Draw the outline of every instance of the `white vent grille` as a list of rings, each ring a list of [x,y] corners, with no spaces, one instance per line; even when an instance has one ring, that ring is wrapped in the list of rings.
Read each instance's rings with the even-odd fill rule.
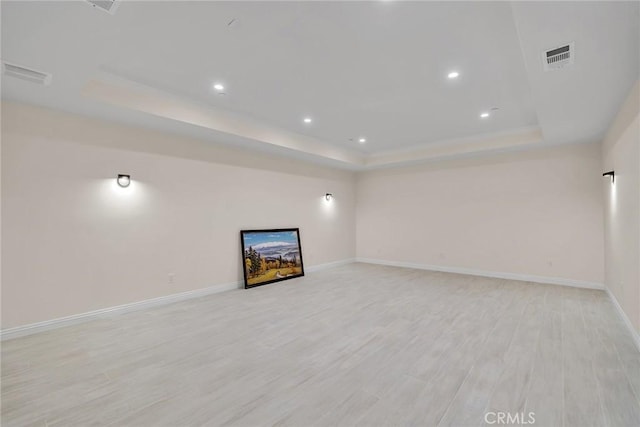
[[[9,76],[17,78],[34,83],[44,85],[50,85],[52,78],[52,74],[39,71],[14,64],[3,62],[2,65],[2,72],[5,76]]]
[[[574,43],[570,43],[565,45],[561,46],[542,52],[543,66],[545,71],[551,71],[561,69],[574,63]]]
[[[113,0],[84,0],[95,8],[111,14],[113,15],[118,7],[119,1]]]

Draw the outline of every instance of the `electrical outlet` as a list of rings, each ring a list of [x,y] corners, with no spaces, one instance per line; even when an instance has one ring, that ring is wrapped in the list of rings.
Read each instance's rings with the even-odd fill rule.
[[[169,273],[168,276],[168,283],[170,284],[174,284],[175,280],[175,273]]]

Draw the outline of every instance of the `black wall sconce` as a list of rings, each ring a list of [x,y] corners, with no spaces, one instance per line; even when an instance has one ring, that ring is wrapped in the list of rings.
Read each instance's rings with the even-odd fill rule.
[[[602,176],[610,176],[611,178],[611,180],[612,184],[615,180],[615,173],[614,171],[610,171],[602,174],[604,175]]]
[[[327,201],[331,201],[333,197],[334,196],[330,193],[326,193],[325,198]]]
[[[125,188],[129,186],[131,181],[130,175],[124,174],[118,174],[117,178],[117,182],[119,186]]]

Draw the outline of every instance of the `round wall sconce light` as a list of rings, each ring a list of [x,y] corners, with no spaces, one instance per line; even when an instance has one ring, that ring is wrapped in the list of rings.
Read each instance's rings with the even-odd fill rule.
[[[125,188],[129,186],[131,182],[131,180],[130,175],[124,174],[118,174],[117,178],[117,182],[119,186]]]
[[[326,193],[325,197],[326,201],[331,201],[333,199],[333,195],[330,193]]]

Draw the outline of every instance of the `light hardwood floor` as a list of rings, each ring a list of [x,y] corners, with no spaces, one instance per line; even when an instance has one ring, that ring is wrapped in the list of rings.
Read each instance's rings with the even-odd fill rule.
[[[605,292],[363,264],[353,264],[246,291],[239,290],[90,322],[4,342],[2,348],[2,426],[162,426],[230,425],[245,426],[316,426],[355,425],[483,426],[485,412],[535,413],[535,426],[640,426],[640,355]]]

